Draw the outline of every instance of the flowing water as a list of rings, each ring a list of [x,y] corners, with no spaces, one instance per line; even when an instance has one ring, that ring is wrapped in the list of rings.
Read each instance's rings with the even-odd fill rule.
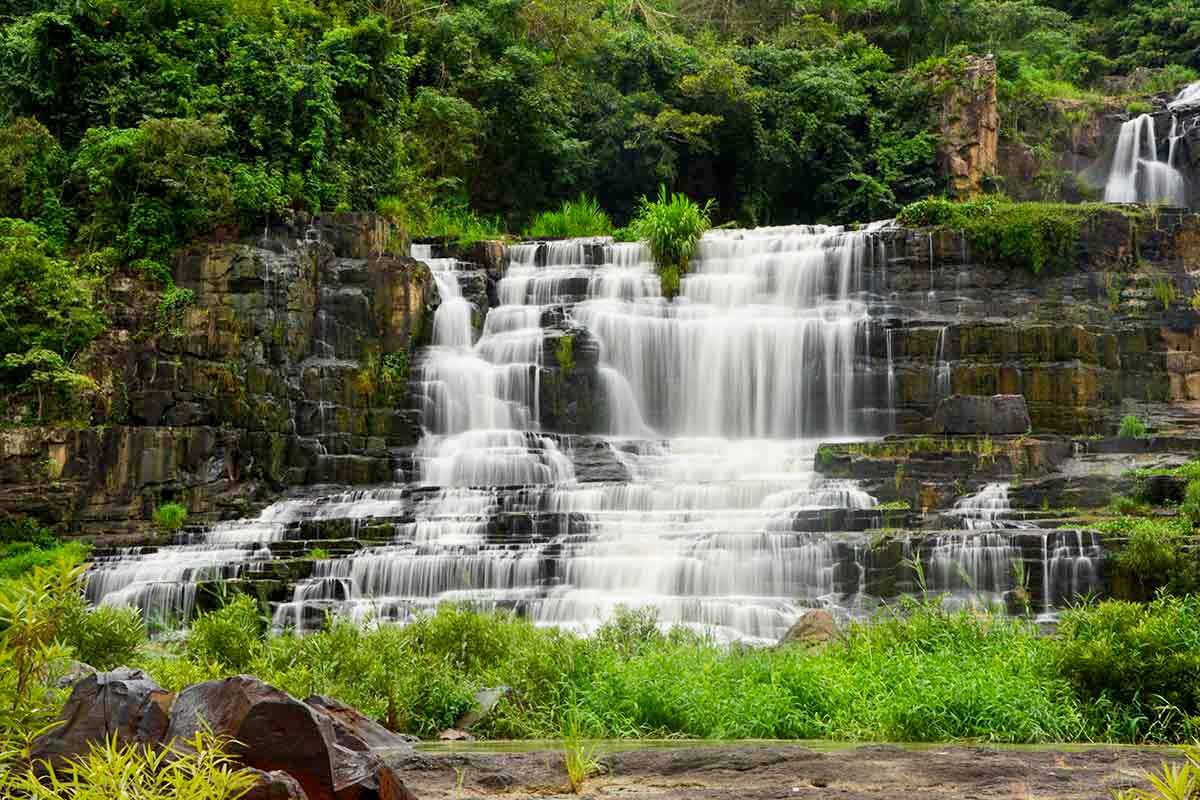
[[[196,602],[197,586],[207,581],[268,575],[274,559],[327,525],[374,544],[320,561],[274,614],[277,628],[307,629],[322,623],[326,613],[401,620],[446,600],[517,610],[540,623],[589,632],[621,606],[654,608],[663,624],[689,625],[724,640],[773,641],[810,605],[853,614],[870,608],[881,563],[868,531],[874,499],[851,482],[821,478],[812,468],[818,443],[870,432],[871,420],[890,419],[895,382],[890,336],[879,337],[881,353],[871,354],[870,276],[885,268],[874,231],[801,226],[707,233],[676,300],[666,301],[644,245],[585,240],[515,245],[496,293],[500,303],[482,314],[463,293],[471,268],[416,245],[413,255],[428,263],[442,299],[434,318],[432,342],[414,363],[413,394],[426,431],[397,484],[280,501],[249,522],[224,523],[152,552],[114,554],[95,565],[88,595],[98,603],[140,606],[149,616],[189,616]],[[951,534],[922,547],[935,584],[949,591],[1002,593],[1011,574],[1011,541],[998,530],[989,535]],[[598,436],[567,436],[543,430],[555,388],[583,366],[585,352],[593,353]],[[967,527],[1003,527],[983,496],[960,511]],[[1057,548],[1046,569],[1064,569]]]
[[[1175,206],[1187,206],[1187,189],[1184,175],[1176,166],[1176,152],[1178,143],[1183,137],[1178,117],[1173,114],[1165,151],[1157,140],[1154,116],[1143,114],[1122,124],[1104,192],[1104,200],[1108,202],[1139,203],[1162,203]]]

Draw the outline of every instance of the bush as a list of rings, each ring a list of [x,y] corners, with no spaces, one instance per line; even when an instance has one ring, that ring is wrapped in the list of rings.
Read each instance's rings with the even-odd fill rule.
[[[643,196],[640,201],[637,215],[631,225],[638,238],[646,241],[657,266],[664,296],[673,297],[679,290],[682,276],[687,272],[689,262],[703,234],[711,225],[712,200],[700,206],[684,194],[668,193],[665,186],[660,186],[658,197],[654,202]]]
[[[1115,600],[1064,611],[1058,627],[1059,636],[1050,642],[1057,671],[1071,682],[1092,717],[1099,737],[1106,739],[1176,741],[1200,734],[1200,608],[1200,597],[1159,597],[1147,605]]]
[[[572,238],[606,236],[612,233],[613,226],[610,218],[595,199],[581,195],[577,200],[564,202],[559,210],[540,213],[526,230],[525,235],[532,238]]]
[[[1128,579],[1138,591],[1133,594],[1137,598],[1148,598],[1161,589],[1173,594],[1184,594],[1200,588],[1200,564],[1189,546],[1192,530],[1189,522],[1180,518],[1170,520],[1124,517],[1117,520],[1100,523],[1097,527],[1105,533],[1126,538],[1124,544],[1111,558],[1118,573]]]
[[[1082,228],[1092,217],[1107,209],[1101,204],[1076,204],[1029,202],[1013,202],[993,196],[978,200],[957,202],[941,198],[931,198],[913,203],[903,208],[896,217],[900,224],[915,227],[948,227],[962,231],[976,254],[990,266],[1026,269],[1036,274],[1046,270],[1061,271],[1075,267]]]
[[[73,607],[64,618],[59,641],[72,648],[79,660],[101,670],[108,670],[132,663],[146,637],[145,623],[137,609],[104,607],[89,609],[82,603],[77,607]]]
[[[244,671],[262,650],[265,627],[257,600],[247,595],[239,594],[223,607],[217,610],[199,615],[191,624],[187,640],[187,651],[190,656],[203,662],[212,662],[238,673]]]
[[[18,578],[36,569],[48,567],[61,562],[73,564],[81,564],[87,556],[88,547],[80,542],[70,542],[48,548],[38,548],[30,544],[20,543],[8,547],[0,558],[0,580]]]
[[[1144,422],[1140,418],[1135,415],[1130,414],[1125,416],[1121,419],[1118,434],[1121,438],[1144,438],[1147,434],[1147,428]]]
[[[186,523],[189,514],[186,507],[177,503],[166,503],[155,510],[153,517],[156,526],[163,534],[173,534],[179,531]]]
[[[1192,478],[1185,487],[1184,500],[1180,507],[1180,513],[1184,515],[1189,521],[1193,527],[1200,527],[1200,478]]]

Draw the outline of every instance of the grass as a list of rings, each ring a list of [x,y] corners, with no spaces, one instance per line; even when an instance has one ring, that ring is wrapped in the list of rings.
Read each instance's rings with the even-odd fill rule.
[[[39,567],[48,566],[65,559],[73,563],[82,563],[87,555],[88,547],[80,542],[68,542],[45,548],[32,546],[21,543],[16,543],[0,546],[0,580],[17,578]]]
[[[200,653],[191,643],[175,654],[142,658],[141,665],[170,690],[217,675],[249,672],[296,695],[328,693],[397,729],[428,737],[451,725],[472,704],[471,693],[485,686],[507,685],[514,690],[474,732],[494,738],[563,738],[568,744],[563,753],[582,776],[591,770],[583,737],[801,738],[853,740],[1041,742],[1145,738],[1146,731],[1125,720],[1125,706],[1078,691],[1071,672],[1059,669],[1059,642],[1041,637],[1034,625],[1018,619],[944,609],[933,603],[906,602],[868,623],[850,625],[841,640],[819,650],[724,647],[685,630],[662,631],[649,613],[624,611],[588,640],[504,614],[483,614],[446,606],[406,627],[362,628],[345,621],[309,636],[255,637],[251,609],[241,609],[246,624],[234,624],[228,647],[239,651],[236,667],[206,635]],[[1166,738],[1172,729],[1162,727],[1149,734]]]
[[[468,246],[481,241],[502,239],[507,235],[504,226],[499,217],[486,217],[466,207],[435,207],[417,228],[415,237],[442,238],[453,241],[462,246]]]
[[[537,216],[526,230],[525,236],[532,238],[574,238],[612,235],[613,229],[612,221],[595,199],[581,195],[577,200],[564,202],[559,209],[542,213]]]

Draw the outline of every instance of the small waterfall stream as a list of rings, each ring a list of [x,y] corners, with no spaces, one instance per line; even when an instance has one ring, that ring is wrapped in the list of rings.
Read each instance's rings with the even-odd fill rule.
[[[1179,152],[1189,128],[1196,124],[1197,116],[1181,117],[1181,113],[1200,104],[1200,82],[1186,86],[1167,108],[1171,114],[1170,129],[1164,146],[1158,140],[1154,115],[1144,114],[1122,123],[1104,191],[1104,201],[1109,202],[1134,203],[1162,203],[1174,206],[1188,206],[1188,193]]]

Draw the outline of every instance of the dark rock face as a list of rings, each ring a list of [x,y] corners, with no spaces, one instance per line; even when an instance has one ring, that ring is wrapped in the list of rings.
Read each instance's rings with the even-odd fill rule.
[[[314,708],[250,676],[241,676],[198,684],[181,692],[172,711],[169,735],[184,741],[204,727],[236,739],[234,754],[244,765],[268,773],[281,770],[299,782],[308,800],[408,800],[412,798],[397,775],[370,752],[370,744],[356,734],[356,730],[378,739],[378,731],[370,730],[359,714],[327,701]]]
[[[439,298],[426,265],[387,251],[388,230],[371,215],[334,215],[307,229],[278,229],[253,242],[196,244],[178,254],[173,270],[177,285],[195,292],[195,302],[172,321],[159,319],[157,289],[126,275],[115,275],[107,288],[113,326],[82,355],[79,364],[101,387],[89,428],[30,427],[7,430],[0,439],[0,512],[26,513],[85,533],[142,534],[157,503],[184,502],[197,521],[246,515],[288,487],[321,482],[356,484],[391,481],[396,467],[420,434],[415,413],[407,409],[405,386],[384,381],[383,356],[400,353],[407,359],[422,341]]]
[[[1021,395],[996,395],[988,397],[965,395],[953,395],[940,401],[935,413],[934,424],[943,433],[956,434],[1016,435],[1027,432],[1031,425],[1025,398]]]
[[[411,750],[410,740],[387,729],[366,717],[355,709],[345,705],[334,699],[321,695],[312,695],[305,702],[312,710],[328,719],[332,725],[336,736],[337,744],[350,750],[359,751],[389,749]]]
[[[88,675],[76,684],[59,718],[61,724],[35,741],[31,750],[31,759],[36,762],[45,760],[57,768],[68,758],[86,753],[90,744],[103,742],[106,738],[114,737],[118,744],[158,745],[166,740],[168,728],[168,714],[173,696],[139,670],[121,668],[112,671]]]

